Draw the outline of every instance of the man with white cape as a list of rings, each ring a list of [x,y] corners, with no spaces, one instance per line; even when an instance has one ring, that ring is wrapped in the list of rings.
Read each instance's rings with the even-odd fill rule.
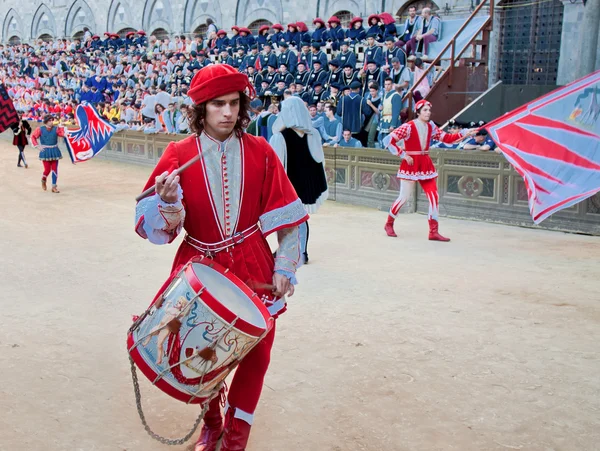
[[[308,213],[315,213],[323,202],[328,198],[328,189],[324,166],[324,156],[320,134],[313,126],[308,110],[303,101],[297,97],[289,97],[281,103],[281,110],[272,127],[273,134],[269,142],[279,157],[291,182]],[[309,235],[309,227],[307,221],[300,226],[300,234],[301,248],[305,263],[308,262],[307,246]]]

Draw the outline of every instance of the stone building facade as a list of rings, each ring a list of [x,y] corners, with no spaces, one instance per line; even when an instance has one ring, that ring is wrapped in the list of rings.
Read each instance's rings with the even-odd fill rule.
[[[305,0],[301,2],[294,0],[98,0],[0,0],[1,43],[29,42],[39,38],[75,37],[81,35],[85,26],[98,35],[107,31],[121,33],[128,31],[143,29],[149,34],[192,34],[205,31],[207,19],[211,19],[220,27],[228,30],[235,24],[255,29],[264,24],[304,21],[310,26],[314,17],[328,18],[335,14],[347,22],[353,16],[365,16],[383,11],[402,16],[413,3],[419,9],[429,5],[443,19],[466,18],[481,0]],[[531,31],[529,35],[523,34],[523,44],[512,43],[516,56],[513,71],[553,71],[552,83],[565,84],[594,69],[600,68],[600,46],[589,37],[599,35],[598,20],[600,8],[600,0],[579,0],[546,0],[537,2],[528,0],[493,0],[499,8],[494,23],[489,61],[491,83],[501,78],[502,62],[506,65],[505,48],[509,48],[505,31],[515,27],[518,23],[508,23],[513,16],[517,20],[523,14],[508,14],[512,8],[534,8],[529,13],[536,29],[543,34],[547,23],[553,22],[554,35],[548,49],[542,46],[537,53],[543,64],[518,53],[539,40],[543,42],[543,36]],[[535,76],[516,83],[535,83]],[[587,55],[585,61],[580,60],[582,52]],[[526,67],[518,67],[518,58]],[[552,57],[555,61],[552,68]]]

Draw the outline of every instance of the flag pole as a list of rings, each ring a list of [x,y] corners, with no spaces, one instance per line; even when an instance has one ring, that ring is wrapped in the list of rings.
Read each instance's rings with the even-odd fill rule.
[[[152,195],[155,193],[155,186],[152,186],[143,192],[135,198],[136,202],[138,202],[143,199]],[[200,153],[192,158],[184,164],[178,169],[178,172],[181,173],[194,163],[200,160]]]

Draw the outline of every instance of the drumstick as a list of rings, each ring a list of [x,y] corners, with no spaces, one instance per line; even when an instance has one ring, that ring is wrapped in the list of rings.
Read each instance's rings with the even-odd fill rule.
[[[192,158],[187,162],[177,169],[180,174],[182,172],[194,163],[199,160],[200,160],[200,153]],[[143,199],[155,193],[155,185],[146,190],[135,198],[136,202],[138,202]]]

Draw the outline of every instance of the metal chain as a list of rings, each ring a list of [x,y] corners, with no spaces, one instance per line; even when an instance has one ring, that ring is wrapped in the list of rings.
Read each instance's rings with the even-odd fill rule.
[[[133,384],[136,402],[137,410],[142,423],[147,433],[154,439],[162,443],[163,444],[173,446],[182,444],[188,441],[197,429],[209,407],[209,401],[206,401],[200,414],[196,420],[192,428],[184,437],[177,439],[169,439],[161,436],[153,432],[147,422],[142,409],[141,400],[141,394],[135,364],[130,355],[129,357]]]

